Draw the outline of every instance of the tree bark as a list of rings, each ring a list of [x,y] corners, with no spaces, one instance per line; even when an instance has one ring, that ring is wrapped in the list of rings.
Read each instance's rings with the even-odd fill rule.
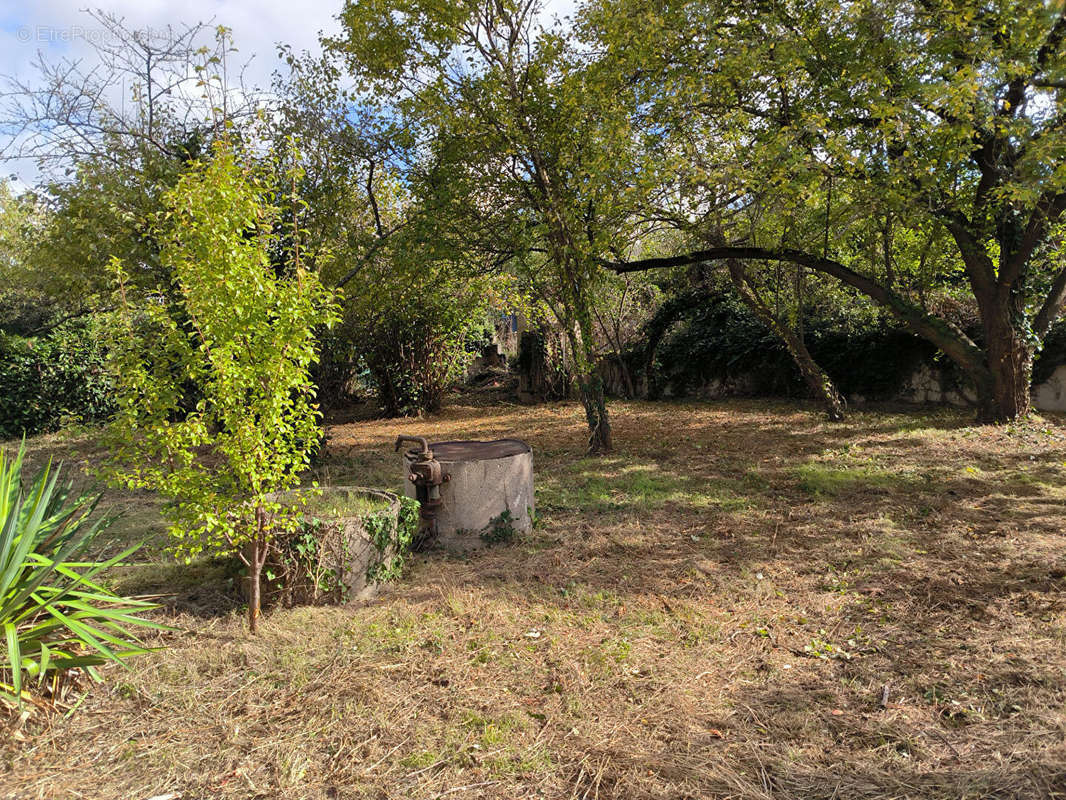
[[[258,507],[255,512],[256,518],[256,534],[248,549],[249,553],[248,565],[249,573],[248,577],[249,583],[248,622],[250,634],[255,635],[258,631],[258,622],[261,612],[261,573],[266,560],[267,553],[266,532],[266,512],[262,507]]]
[[[1030,345],[1012,322],[1009,301],[1001,298],[982,314],[987,364],[991,379],[975,385],[978,398],[978,421],[984,423],[1003,423],[1025,416],[1031,411],[1031,396],[1030,391],[1033,356]]]
[[[249,567],[249,589],[248,618],[249,632],[254,635],[258,633],[258,619],[260,615],[261,565],[255,552],[259,549],[257,544],[253,549],[255,559]]]
[[[601,455],[611,452],[613,448],[610,423],[606,406],[603,382],[598,373],[579,376],[579,388],[582,404],[584,408],[589,431],[588,446],[588,454],[593,455]]]
[[[845,417],[845,403],[831,378],[812,357],[802,337],[802,329],[794,330],[769,308],[752,285],[739,261],[731,260],[727,262],[732,283],[747,306],[782,340],[797,366],[810,391],[823,403],[829,420],[836,422],[843,421]]]
[[[562,321],[571,345],[577,382],[582,404],[585,410],[589,433],[587,453],[591,455],[603,455],[611,452],[613,448],[603,380],[598,367],[598,359],[594,344],[593,328],[590,310],[591,305],[579,289],[572,293],[572,316]]]
[[[614,358],[619,368],[625,386],[626,394],[627,399],[635,399],[637,396],[636,386],[630,368],[621,352],[615,350],[614,354]]]

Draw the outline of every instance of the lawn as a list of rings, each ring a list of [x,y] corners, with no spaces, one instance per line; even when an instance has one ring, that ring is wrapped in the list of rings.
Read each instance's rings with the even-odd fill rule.
[[[1066,425],[1058,418],[998,428],[975,428],[964,411],[855,412],[845,424],[826,424],[813,407],[741,400],[724,403],[613,403],[616,453],[604,459],[583,458],[584,416],[573,402],[532,407],[456,405],[425,420],[384,420],[332,425],[318,480],[395,488],[402,474],[391,446],[398,432],[442,438],[518,436],[534,446],[539,527],[517,542],[462,556],[435,551],[417,555],[404,578],[368,607],[278,610],[267,614],[260,637],[246,636],[227,564],[166,562],[157,505],[147,495],[111,494],[108,501],[127,510],[106,547],[148,536],[143,562],[113,576],[124,591],[172,593],[161,616],[182,630],[159,638],[167,648],[106,674],[72,715],[5,743],[0,797],[144,799],[173,792],[184,798],[786,798],[1066,798]],[[34,457],[54,453],[81,464],[98,458],[90,433],[37,438]]]

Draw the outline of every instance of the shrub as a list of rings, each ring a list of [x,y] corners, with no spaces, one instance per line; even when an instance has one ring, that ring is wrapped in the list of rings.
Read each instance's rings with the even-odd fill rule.
[[[349,287],[345,329],[349,332],[353,358],[366,367],[371,384],[384,413],[389,416],[405,416],[440,410],[446,392],[463,378],[479,344],[485,340],[485,316],[495,307],[506,307],[508,286],[503,279],[476,276],[448,261],[420,261],[402,249],[402,242],[391,256],[369,265],[359,277],[358,284]]]
[[[687,300],[691,304],[683,309],[674,311],[671,304],[664,305],[661,314],[675,312],[682,322],[668,334],[658,349],[654,375],[649,382],[654,396],[662,386],[668,386],[673,395],[691,394],[713,379],[727,379],[752,376],[754,392],[768,394],[794,391],[799,385],[799,375],[792,359],[779,339],[738,299],[728,293],[695,295]]]
[[[106,366],[106,352],[98,324],[68,323],[39,338],[30,339],[9,335],[0,335],[0,438],[11,438],[56,430],[69,422],[97,422],[105,420],[114,412],[113,385]]]
[[[464,316],[461,309],[451,309],[444,303],[420,307],[416,313],[405,307],[393,307],[381,310],[371,325],[360,331],[357,348],[366,366],[379,403],[387,416],[405,416],[437,411],[441,408],[446,392],[462,378],[473,356],[466,343],[477,332],[473,320]]]
[[[130,556],[136,546],[104,562],[84,561],[83,554],[98,534],[112,521],[105,516],[89,522],[99,498],[71,495],[71,484],[59,485],[59,468],[43,467],[24,490],[22,486],[22,449],[10,463],[0,449],[0,625],[3,629],[6,657],[0,664],[0,702],[20,707],[26,699],[41,702],[45,690],[53,700],[62,696],[65,676],[73,669],[83,670],[93,679],[100,679],[95,667],[109,661],[119,662],[148,651],[131,632],[134,628],[167,628],[137,615],[157,606],[133,599],[118,597],[95,581],[99,574]]]
[[[661,313],[664,325],[674,324],[658,349],[650,384],[652,396],[666,387],[675,395],[692,394],[711,381],[744,378],[744,388],[755,394],[778,395],[802,395],[807,391],[794,362],[776,336],[728,291],[678,297],[687,304],[681,310],[666,303]],[[856,319],[811,310],[805,324],[805,340],[812,357],[827,372],[845,395],[859,394],[872,399],[891,399],[922,363],[947,370],[948,378],[959,382],[964,378],[947,363],[940,362],[934,346],[876,313]],[[1066,339],[1054,328],[1034,371],[1034,380],[1045,378],[1062,359],[1061,342]],[[981,341],[978,331],[970,331],[975,339]],[[653,331],[654,320],[647,326]]]

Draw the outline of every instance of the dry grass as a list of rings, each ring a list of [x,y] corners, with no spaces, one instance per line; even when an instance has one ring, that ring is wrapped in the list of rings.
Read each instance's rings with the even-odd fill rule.
[[[824,424],[813,410],[756,402],[707,404],[615,404],[617,454],[602,460],[580,458],[583,419],[576,405],[455,407],[431,419],[334,424],[320,478],[366,485],[396,485],[400,472],[390,444],[398,432],[450,438],[520,436],[534,445],[541,526],[522,541],[460,558],[437,552],[418,556],[405,579],[368,608],[301,608],[269,614],[259,638],[247,637],[218,565],[177,568],[152,561],[121,578],[130,586],[176,590],[168,618],[189,632],[166,637],[167,649],[108,674],[75,715],[6,745],[0,797],[146,798],[172,791],[184,798],[856,798],[1066,798],[1066,428],[1052,420],[999,429],[972,428],[963,412],[857,413],[844,425]],[[149,497],[115,496],[135,513],[115,531],[116,544],[145,528],[160,531]],[[37,447],[92,458],[87,438],[52,438]]]

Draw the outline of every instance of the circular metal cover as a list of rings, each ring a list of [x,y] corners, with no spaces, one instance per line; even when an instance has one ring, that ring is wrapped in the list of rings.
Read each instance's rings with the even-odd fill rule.
[[[475,440],[461,441],[431,442],[429,446],[436,460],[446,462],[462,462],[498,459],[531,452],[531,447],[524,442],[516,439],[502,439],[493,441],[479,441]],[[406,455],[412,459],[416,459],[420,451],[416,448],[407,451]]]

